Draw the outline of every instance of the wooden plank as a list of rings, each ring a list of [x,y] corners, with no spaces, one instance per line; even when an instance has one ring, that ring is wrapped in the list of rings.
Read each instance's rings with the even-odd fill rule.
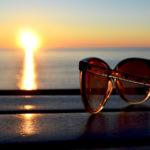
[[[46,113],[54,113],[61,112],[65,111],[67,114],[67,110],[69,112],[76,112],[81,111],[79,112],[84,112],[84,108],[81,97],[80,95],[69,95],[71,96],[63,95],[47,95],[43,96],[0,96],[0,109],[1,113],[4,111],[10,112],[9,111],[13,112],[18,111],[25,113],[26,112],[36,113],[36,111],[42,113],[42,111]],[[149,111],[150,109],[150,101],[146,101],[146,102],[140,105],[133,106],[128,104],[127,102],[123,100],[117,95],[112,95],[108,100],[103,110],[105,112],[109,112],[128,111]]]
[[[13,146],[17,147],[28,146],[35,146],[35,147],[48,145],[50,148],[53,146],[57,148],[67,147],[72,148],[107,148],[112,147],[116,148],[121,147],[149,147],[150,135],[150,103],[148,100],[145,105],[134,106],[130,106],[119,97],[120,96],[115,95],[110,98],[102,112],[96,115],[91,115],[85,112],[80,96],[78,95],[70,96],[60,95],[58,96],[0,96],[0,108],[1,112],[0,117],[0,146],[10,146],[10,148]]]
[[[0,144],[13,144],[17,143],[30,145],[31,144],[46,144],[55,146],[62,145],[68,146],[79,147],[103,147],[134,146],[140,146],[149,144],[150,136],[150,123],[149,119],[150,113],[148,112],[137,112],[139,113],[131,112],[125,112],[120,113],[116,112],[110,113],[112,112],[103,112],[95,116],[91,116],[87,113],[74,113],[40,114],[28,114],[6,115],[0,115]]]

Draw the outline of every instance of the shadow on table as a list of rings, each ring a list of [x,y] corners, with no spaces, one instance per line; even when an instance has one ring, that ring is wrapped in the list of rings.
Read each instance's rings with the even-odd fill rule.
[[[149,145],[150,137],[150,122],[149,117],[150,119],[150,114],[148,110],[150,110],[150,108],[143,105],[140,105],[136,106],[129,106],[125,108],[123,108],[121,112],[116,112],[115,116],[112,112],[102,112],[96,115],[91,115],[88,120],[85,129],[84,133],[80,138],[80,140],[84,141],[87,147],[91,146],[92,147],[106,147],[135,146]],[[109,115],[106,114],[109,113]]]

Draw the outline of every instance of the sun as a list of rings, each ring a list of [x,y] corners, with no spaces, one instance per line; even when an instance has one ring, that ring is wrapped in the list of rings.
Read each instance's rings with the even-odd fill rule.
[[[30,31],[25,31],[21,32],[20,38],[21,44],[21,46],[26,50],[34,50],[38,48],[39,42],[38,37],[34,32]]]

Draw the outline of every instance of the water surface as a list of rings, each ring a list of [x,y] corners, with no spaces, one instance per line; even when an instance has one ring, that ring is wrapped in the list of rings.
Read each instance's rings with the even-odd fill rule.
[[[118,62],[126,58],[133,57],[140,57],[149,59],[150,57],[150,48],[81,48],[75,49],[77,48],[67,49],[55,49],[39,50],[34,57],[36,80],[37,88],[42,89],[58,89],[75,88],[79,88],[79,73],[78,66],[79,60],[80,60],[87,57],[98,57],[107,61],[109,65],[113,68]],[[22,51],[23,50],[8,50],[0,49],[0,89],[20,89],[19,85],[23,77],[23,73],[24,61],[25,57]]]

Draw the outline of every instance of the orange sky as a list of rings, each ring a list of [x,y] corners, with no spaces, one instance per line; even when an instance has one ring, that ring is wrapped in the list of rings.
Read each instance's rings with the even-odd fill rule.
[[[78,0],[59,0],[55,2],[43,0],[28,0],[24,1],[14,0],[13,2],[9,0],[4,0],[6,1],[0,2],[0,7],[1,11],[0,16],[0,48],[14,48],[18,47],[18,38],[21,30],[28,30],[32,31],[38,35],[40,39],[41,47],[45,48],[62,47],[150,47],[150,1],[142,0],[144,1],[136,0],[126,0],[125,2],[118,0],[112,0],[108,2],[101,0],[96,0],[93,2],[89,0],[83,0],[82,2]]]

